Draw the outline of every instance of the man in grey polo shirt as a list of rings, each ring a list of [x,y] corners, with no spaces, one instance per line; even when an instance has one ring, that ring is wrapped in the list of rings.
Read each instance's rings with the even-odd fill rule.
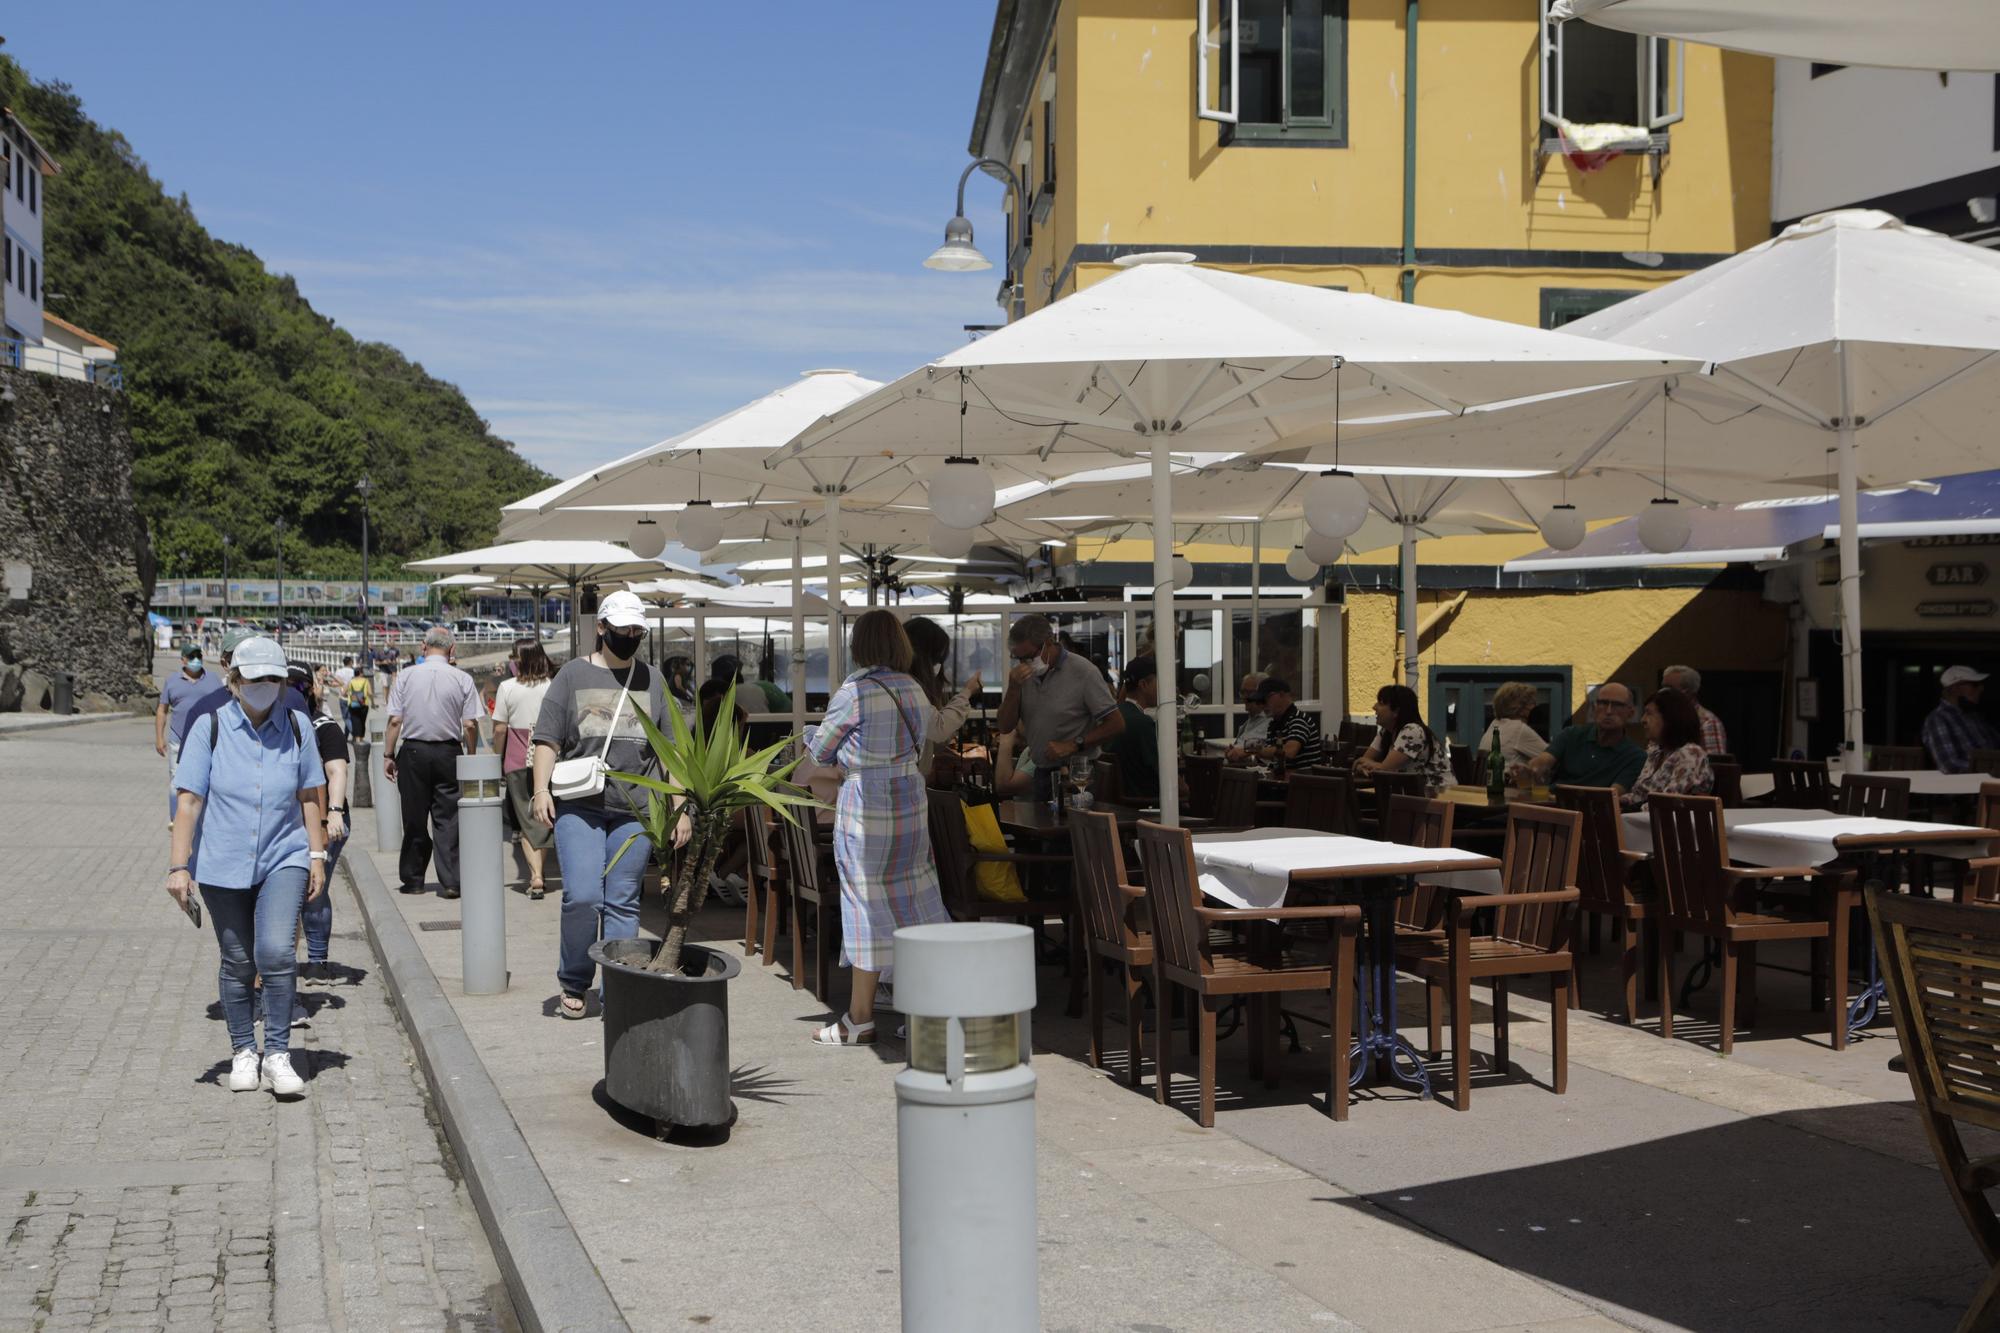
[[[1021,751],[1034,759],[1034,798],[1045,802],[1053,798],[1064,765],[1081,750],[1094,759],[1099,745],[1124,731],[1125,721],[1100,671],[1086,659],[1063,648],[1048,618],[1033,613],[1015,622],[1009,634],[1009,650],[1015,664],[1009,675],[995,724],[1002,733],[1021,727],[1025,737]]]
[[[396,674],[388,699],[388,719],[384,741],[384,777],[397,785],[404,823],[399,863],[400,891],[415,894],[423,890],[426,865],[435,857],[440,897],[454,899],[460,896],[457,819],[459,792],[455,766],[458,755],[476,750],[478,726],[486,715],[475,683],[468,673],[450,664],[454,643],[451,631],[439,625],[425,632],[422,657],[417,664]]]

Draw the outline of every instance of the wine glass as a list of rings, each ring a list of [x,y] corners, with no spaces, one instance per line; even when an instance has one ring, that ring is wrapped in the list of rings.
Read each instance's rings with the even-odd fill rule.
[[[1068,760],[1067,775],[1072,794],[1069,802],[1071,809],[1088,809],[1092,803],[1088,791],[1091,779],[1091,761],[1086,754],[1079,752]]]

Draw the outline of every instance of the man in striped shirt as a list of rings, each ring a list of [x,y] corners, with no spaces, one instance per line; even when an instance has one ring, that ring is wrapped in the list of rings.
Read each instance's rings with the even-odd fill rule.
[[[1258,750],[1263,758],[1282,761],[1289,767],[1306,767],[1320,763],[1323,756],[1323,741],[1318,718],[1299,709],[1288,682],[1274,676],[1265,678],[1256,693],[1270,719],[1269,743]]]

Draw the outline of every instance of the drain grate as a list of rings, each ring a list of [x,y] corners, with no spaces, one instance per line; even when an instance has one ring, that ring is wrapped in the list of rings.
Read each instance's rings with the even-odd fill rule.
[[[454,931],[463,928],[460,920],[430,920],[418,922],[418,929],[425,931]]]

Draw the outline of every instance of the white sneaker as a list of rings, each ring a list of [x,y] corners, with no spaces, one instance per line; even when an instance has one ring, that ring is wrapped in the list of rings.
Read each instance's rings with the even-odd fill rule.
[[[306,1088],[305,1082],[296,1074],[291,1065],[288,1053],[279,1052],[265,1055],[262,1068],[265,1085],[277,1096],[286,1097],[302,1095]]]
[[[258,1051],[253,1047],[236,1051],[233,1057],[229,1077],[229,1089],[233,1092],[255,1091],[259,1088],[260,1064]]]

